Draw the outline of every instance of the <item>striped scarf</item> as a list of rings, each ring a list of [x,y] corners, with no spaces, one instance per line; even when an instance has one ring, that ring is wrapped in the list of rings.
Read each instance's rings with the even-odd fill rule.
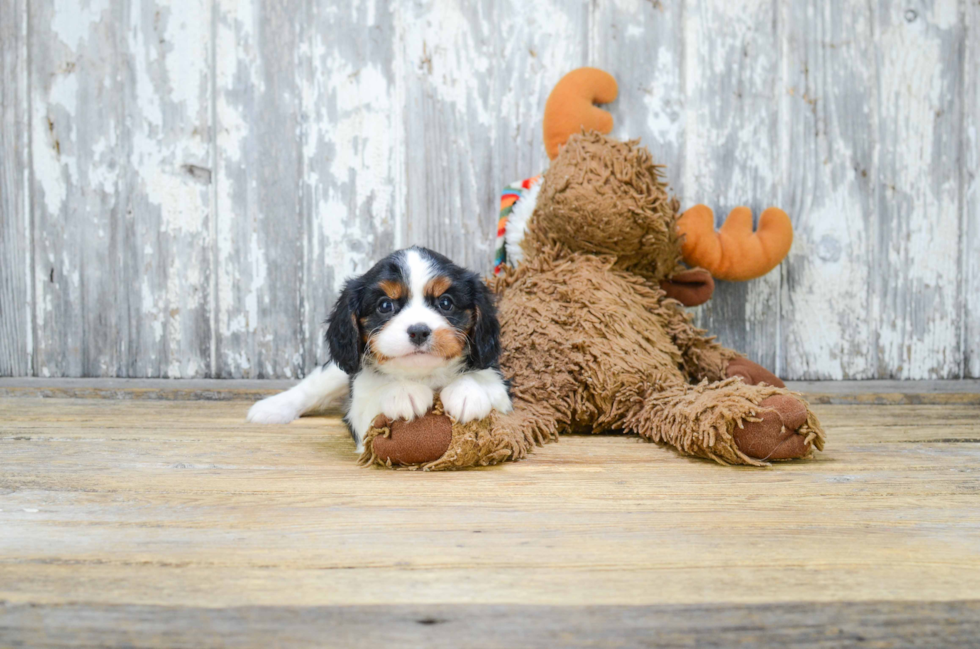
[[[498,275],[501,271],[503,266],[508,263],[505,238],[508,220],[515,206],[531,186],[541,176],[536,176],[527,179],[509,184],[503,191],[501,195],[500,208],[498,221],[494,263],[494,275]]]

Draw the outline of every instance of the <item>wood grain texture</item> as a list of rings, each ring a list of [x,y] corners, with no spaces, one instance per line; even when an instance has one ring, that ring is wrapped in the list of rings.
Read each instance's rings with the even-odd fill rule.
[[[624,609],[679,607],[678,624],[687,629],[697,609],[753,606],[768,621],[782,605],[807,606],[816,626],[851,620],[841,609],[863,610],[867,620],[920,609],[922,626],[893,624],[892,629],[936,628],[938,618],[976,622],[974,608],[953,603],[980,600],[980,513],[976,506],[980,432],[975,405],[907,406],[816,406],[831,438],[817,458],[763,469],[722,467],[622,435],[570,436],[538,450],[524,462],[481,470],[436,474],[358,468],[349,437],[336,417],[306,418],[287,426],[249,426],[242,423],[248,403],[0,399],[0,602],[0,630],[27,633],[91,623],[97,629],[122,615],[142,629],[183,616],[202,625],[203,608],[226,621],[241,619],[243,607],[268,607],[270,625],[314,607],[375,607],[380,621],[411,608],[462,622],[462,613],[447,605],[466,605],[492,616],[495,605],[528,608],[527,623],[547,624],[548,616],[595,606],[620,607],[630,628],[656,609],[631,617]],[[551,607],[551,614],[533,613],[533,607]]]
[[[685,139],[682,209],[703,202],[715,211],[716,226],[721,224],[731,209],[744,204],[752,209],[756,220],[763,209],[779,202],[781,192],[779,178],[782,126],[775,110],[783,92],[779,54],[780,28],[774,3],[764,0],[735,3],[695,0],[684,4]],[[736,283],[717,281],[713,299],[698,309],[697,323],[717,336],[720,343],[738,350],[779,375],[786,374],[779,362],[779,333],[781,272],[773,272],[752,282]]]
[[[876,144],[875,130],[878,112],[873,6],[843,1],[817,2],[802,0],[784,5],[780,21],[783,26],[783,66],[786,77],[779,108],[787,127],[782,138],[781,204],[794,220],[795,242],[781,270],[784,283],[780,325],[782,366],[787,377],[812,379],[864,379],[876,377],[875,351],[876,329],[873,325],[872,302],[878,279],[871,270],[874,263]]]
[[[880,378],[947,378],[962,373],[961,308],[960,256],[961,223],[959,186],[961,158],[963,28],[957,0],[908,3],[879,1],[875,18],[880,112],[877,127],[879,143],[876,196],[878,221],[875,244],[873,305],[876,331],[877,373]]]
[[[295,381],[280,379],[275,380],[231,379],[82,379],[62,378],[56,379],[22,378],[0,378],[0,397],[113,399],[156,400],[235,400],[254,401],[276,394],[293,386]]]
[[[590,65],[614,72],[619,85],[619,96],[616,102],[608,107],[614,118],[613,135],[621,139],[640,138],[658,163],[665,165],[664,171],[672,193],[684,197],[685,143],[688,109],[685,88],[685,56],[700,50],[686,47],[684,27],[685,11],[681,3],[633,0],[619,3],[608,2],[594,3]],[[710,203],[713,196],[703,199]],[[714,147],[720,143],[706,143]]]
[[[794,247],[779,271],[747,284],[719,283],[714,301],[699,310],[698,323],[787,379],[952,378],[980,375],[980,195],[978,187],[978,5],[971,0],[860,3],[855,0],[689,1],[603,0],[589,3],[501,0],[473,3],[406,0],[329,5],[305,0],[157,0],[136,5],[118,0],[4,0],[0,319],[0,375],[297,378],[325,359],[320,326],[346,277],[361,272],[393,247],[426,244],[479,271],[490,270],[499,190],[504,184],[542,172],[547,163],[541,142],[541,115],[546,96],[563,73],[582,65],[599,65],[619,79],[620,99],[612,105],[616,137],[638,137],[651,148],[685,207],[702,202],[714,207],[719,224],[732,206],[785,206],[797,229]]]
[[[0,122],[0,376],[28,376],[33,373],[32,306],[31,294],[32,276],[29,169],[29,115],[27,63],[28,57],[28,33],[27,6],[25,0],[0,0]]]
[[[35,295],[37,373],[41,376],[203,376],[208,373],[210,332],[208,303],[210,191],[209,98],[209,1],[177,0],[134,4],[104,0],[80,4],[46,0],[30,3]]]
[[[304,36],[308,15],[304,1],[216,0],[216,118],[217,122],[216,309],[215,375],[224,378],[248,378],[293,377],[303,375],[306,324],[304,320],[305,232],[308,224],[304,209],[304,167],[302,107]]]
[[[494,196],[500,188],[491,188],[494,138],[494,45],[497,30],[492,3],[449,3],[428,1],[400,3],[397,10],[402,129],[404,134],[404,190],[407,209],[402,239],[405,245],[420,244],[452,257],[457,263],[484,272],[491,265],[496,223],[492,220]]]
[[[80,379],[0,378],[0,397],[166,400],[241,400],[252,401],[275,394],[295,385],[295,381],[284,379],[269,380],[235,379]],[[861,380],[857,381],[820,381],[786,382],[789,390],[802,393],[810,403],[841,404],[917,405],[966,404],[980,405],[980,381],[974,380],[942,381]]]
[[[321,646],[327,637],[333,645],[353,648],[391,646],[436,649],[511,647],[551,649],[555,647],[783,647],[832,648],[855,645],[880,646],[969,646],[980,633],[980,602],[887,602],[805,603],[766,605],[595,606],[468,605],[464,604],[379,606],[194,608],[190,607],[81,605],[38,606],[0,603],[0,634],[15,646],[80,647],[152,646],[197,648],[203,635],[224,647]]]
[[[499,193],[507,184],[542,173],[549,162],[543,144],[542,122],[544,105],[554,85],[570,70],[590,64],[591,41],[590,36],[591,12],[588,3],[534,2],[508,0],[496,2],[494,49],[494,68],[496,107],[493,116],[494,147],[492,153],[495,162],[490,210],[483,219],[494,227],[499,209]]]
[[[307,216],[304,249],[306,262],[304,318],[305,371],[327,360],[321,325],[348,278],[362,273],[395,248],[405,221],[404,192],[400,189],[406,163],[402,134],[404,114],[396,81],[397,15],[386,3],[342,3],[330,6],[313,2],[304,38],[302,92],[303,101],[304,209]],[[411,165],[419,168],[417,157],[412,156]]]
[[[964,157],[961,179],[961,194],[963,198],[963,232],[961,260],[963,271],[963,328],[962,332],[964,376],[980,378],[980,3],[965,1],[963,6],[965,21],[964,37],[966,50],[963,62],[964,85],[963,116],[964,121],[961,144]]]

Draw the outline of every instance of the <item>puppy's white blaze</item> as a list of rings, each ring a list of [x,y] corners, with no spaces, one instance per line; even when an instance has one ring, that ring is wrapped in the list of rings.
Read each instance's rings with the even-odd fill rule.
[[[425,306],[424,297],[424,289],[427,283],[434,275],[430,262],[421,255],[415,250],[410,249],[406,251],[405,259],[409,277],[410,304]]]
[[[408,300],[402,309],[382,330],[375,338],[373,343],[375,351],[391,359],[382,365],[379,370],[386,373],[398,369],[427,369],[445,365],[447,361],[436,356],[416,355],[416,351],[428,351],[431,347],[433,336],[426,345],[420,348],[414,345],[408,335],[409,327],[419,324],[427,325],[432,332],[451,327],[450,323],[426,304],[424,292],[425,286],[435,276],[432,267],[428,260],[413,249],[405,252],[405,266],[409,291]]]

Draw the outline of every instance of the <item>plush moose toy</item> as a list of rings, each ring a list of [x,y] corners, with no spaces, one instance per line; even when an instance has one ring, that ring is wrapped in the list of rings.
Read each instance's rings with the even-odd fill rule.
[[[556,440],[561,433],[622,431],[672,446],[684,454],[708,458],[724,464],[754,465],[804,457],[823,447],[824,433],[806,403],[770,372],[720,344],[694,325],[683,307],[704,303],[713,293],[713,277],[740,281],[765,274],[785,258],[792,240],[792,228],[786,214],[773,207],[763,213],[756,233],[748,209],[736,208],[716,233],[711,210],[699,205],[680,215],[678,201],[670,196],[648,151],[634,141],[620,142],[603,135],[612,129],[612,117],[592,104],[616,99],[616,82],[605,72],[584,67],[564,77],[552,92],[545,109],[544,138],[552,163],[543,176],[510,187],[502,202],[505,219],[496,276],[490,283],[497,296],[502,338],[501,370],[511,383],[514,411],[461,426],[442,413],[438,400],[429,415],[411,422],[378,419],[368,436],[362,462],[436,469],[464,468],[524,458],[534,446]]]

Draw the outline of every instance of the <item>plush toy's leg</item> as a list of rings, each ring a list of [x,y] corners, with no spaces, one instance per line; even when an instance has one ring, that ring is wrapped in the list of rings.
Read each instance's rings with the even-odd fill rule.
[[[693,316],[678,304],[667,302],[660,305],[660,316],[664,319],[668,334],[681,352],[685,371],[690,380],[697,382],[704,380],[715,381],[727,378],[726,369],[732,360],[740,358],[740,354],[717,343],[713,336],[709,336],[706,331],[695,326],[692,321]]]
[[[669,444],[686,454],[713,459],[724,464],[764,465],[768,460],[800,458],[809,455],[812,448],[823,449],[824,436],[820,424],[805,402],[784,389],[767,386],[749,386],[737,378],[718,382],[676,386],[661,390],[651,389],[623,420],[622,425],[627,431],[635,432],[653,441]]]
[[[665,305],[663,311],[671,337],[681,351],[686,372],[690,379],[696,382],[704,380],[717,381],[728,378],[737,377],[749,385],[765,384],[782,388],[786,385],[771,372],[754,362],[742,357],[739,353],[718,344],[713,336],[709,336],[706,331],[693,325],[691,315],[679,307]]]
[[[728,363],[725,372],[725,376],[729,378],[740,378],[745,384],[752,385],[766,384],[772,386],[783,388],[785,387],[784,382],[768,370],[754,362],[745,358],[735,358]]]

